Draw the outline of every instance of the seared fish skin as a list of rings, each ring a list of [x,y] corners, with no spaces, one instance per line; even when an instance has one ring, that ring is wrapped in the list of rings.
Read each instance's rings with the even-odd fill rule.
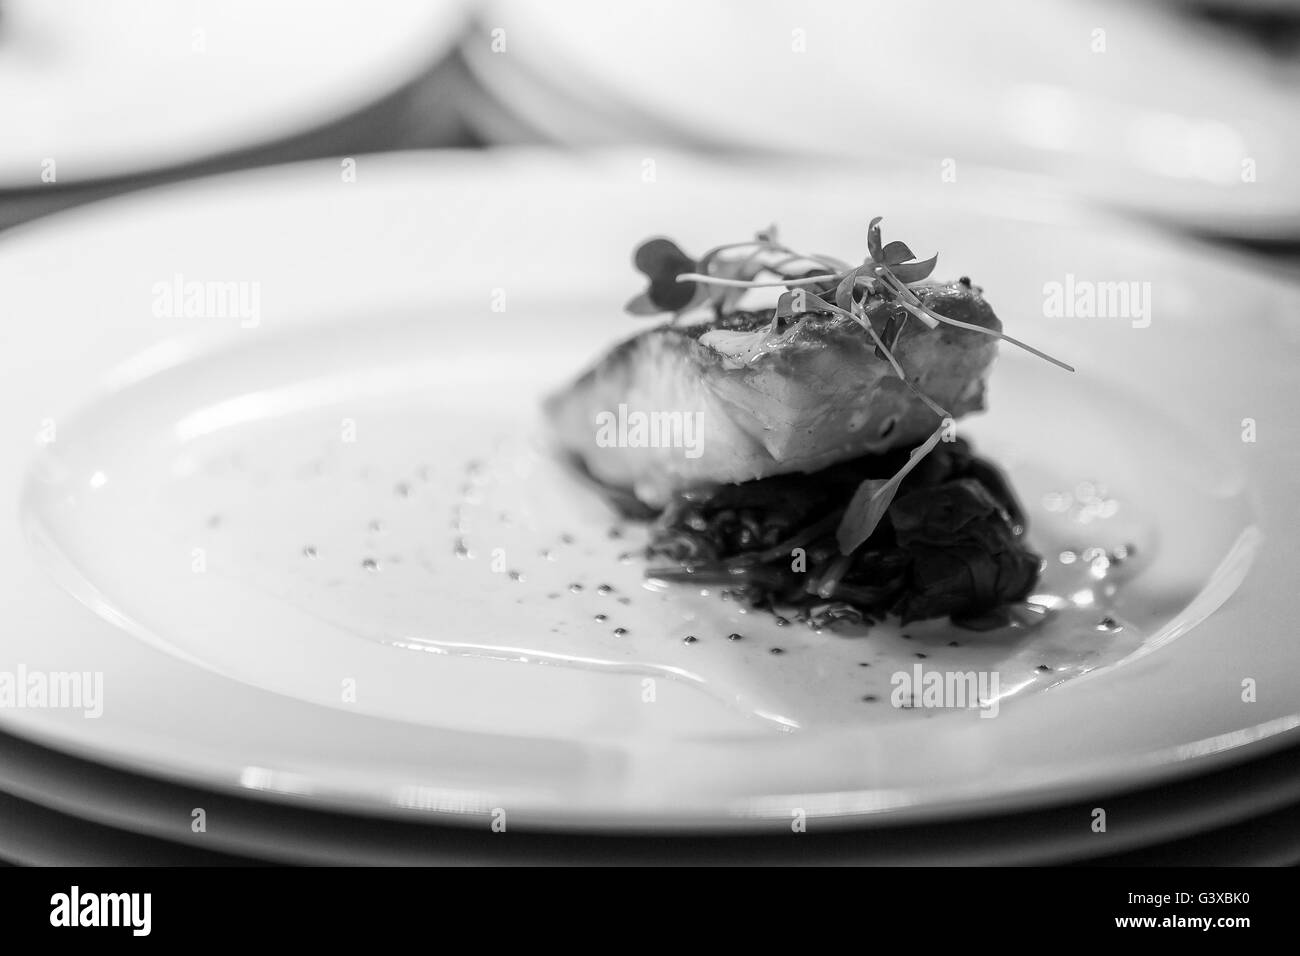
[[[619,344],[574,382],[545,401],[545,408],[559,446],[577,457],[594,479],[614,489],[629,491],[650,508],[663,508],[676,494],[787,473],[812,473],[849,458],[917,445],[935,430],[940,418],[905,385],[862,327],[847,317],[814,313],[773,341],[765,338],[772,311],[736,313],[704,324],[654,327]],[[986,381],[998,348],[995,337],[944,324],[931,329],[914,317],[907,318],[894,340],[887,323],[894,308],[879,301],[867,305],[866,314],[916,388],[956,418],[985,407]],[[978,289],[965,282],[916,286],[912,290],[927,308],[943,316],[999,332],[1001,323]],[[643,425],[657,412],[658,427],[638,429],[637,415]]]

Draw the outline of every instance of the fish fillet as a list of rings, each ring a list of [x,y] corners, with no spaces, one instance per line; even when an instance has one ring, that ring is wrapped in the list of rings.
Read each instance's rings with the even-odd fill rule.
[[[679,493],[788,473],[811,473],[848,458],[916,445],[934,431],[941,419],[901,380],[861,325],[843,316],[812,314],[775,341],[766,335],[772,312],[739,312],[705,324],[657,326],[620,343],[569,386],[547,398],[545,408],[559,446],[576,456],[594,479],[613,489],[629,492],[649,507],[661,507]],[[987,378],[998,348],[995,337],[943,324],[931,329],[909,316],[890,349],[912,385],[956,418],[984,408]],[[912,290],[931,312],[998,332],[1002,325],[977,288],[963,283],[921,285]],[[885,335],[889,305],[878,303],[866,309],[874,329]]]

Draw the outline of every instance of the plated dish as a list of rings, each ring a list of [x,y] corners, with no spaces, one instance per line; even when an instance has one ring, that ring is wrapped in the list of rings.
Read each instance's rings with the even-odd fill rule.
[[[715,247],[695,262],[669,239],[651,239],[637,249],[634,262],[650,279],[649,289],[628,305],[637,314],[673,313],[674,320],[619,344],[548,406],[559,444],[630,515],[655,515],[648,547],[652,579],[717,586],[753,607],[795,611],[810,626],[866,622],[891,614],[905,623],[942,616],[989,627],[1012,622],[1009,606],[1031,595],[1042,559],[1025,544],[1026,515],[1002,472],[957,436],[957,419],[982,409],[998,340],[1007,339],[1072,372],[1069,367],[1009,337],[980,289],[964,276],[949,283],[928,281],[938,256],[920,262],[904,242],[883,243],[879,218],[866,229],[867,256],[857,265],[822,255],[800,253],[779,241],[773,228],[752,240]],[[765,291],[777,299],[766,309],[741,308],[747,296]],[[1021,621],[1040,618],[1048,609],[1033,603],[1022,609]]]
[[[479,823],[504,806],[519,826],[745,827],[787,824],[792,805],[823,821],[865,823],[1022,806],[1170,775],[1272,744],[1294,726],[1285,692],[1242,704],[1240,678],[1262,673],[1281,688],[1296,686],[1294,655],[1264,623],[1287,613],[1293,546],[1269,522],[1287,500],[1284,442],[1242,443],[1240,418],[1286,407],[1289,285],[1136,228],[1055,208],[1018,216],[1000,201],[913,192],[891,181],[796,182],[783,169],[736,172],[672,156],[673,178],[647,190],[620,153],[586,167],[524,153],[500,157],[385,157],[374,189],[341,201],[302,169],[270,170],[103,204],[9,233],[0,245],[0,275],[13,309],[46,318],[13,326],[24,359],[5,364],[4,425],[18,435],[53,420],[58,436],[2,476],[13,510],[0,516],[10,633],[0,667],[104,672],[102,717],[28,708],[0,713],[10,731],[122,765],[275,799]],[[898,232],[982,286],[1009,333],[1077,366],[1075,374],[1003,345],[984,390],[988,413],[957,418],[957,438],[1003,471],[1026,516],[1024,545],[1043,560],[1030,597],[1051,595],[1043,621],[973,632],[941,615],[903,622],[896,612],[817,628],[709,585],[646,577],[653,523],[629,516],[557,451],[545,401],[636,326],[617,312],[638,280],[627,253],[669,222],[690,251],[746,230],[757,208],[783,224],[793,248],[861,249],[868,211],[806,219],[806,206],[838,210],[837,195],[889,195]],[[1041,286],[1056,276],[1114,276],[1130,271],[1164,292],[1151,325],[1045,315]],[[148,306],[154,284],[175,275],[264,278],[262,323],[156,316]],[[894,675],[938,672],[1001,675],[982,706],[893,706]],[[1237,310],[1260,316],[1224,338],[1215,317]],[[71,234],[87,255],[70,282],[63,250]],[[1094,558],[1129,543],[1133,556],[1093,574]],[[939,440],[913,474],[961,446]],[[594,278],[575,289],[572,262]],[[1225,419],[1224,395],[1246,396]]]

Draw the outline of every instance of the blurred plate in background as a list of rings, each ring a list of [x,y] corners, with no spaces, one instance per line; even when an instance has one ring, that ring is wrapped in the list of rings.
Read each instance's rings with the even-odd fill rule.
[[[633,2],[490,0],[462,48],[479,81],[525,121],[560,143],[660,142],[840,158],[858,168],[916,166],[937,183],[956,181],[981,166],[1032,174],[1036,189],[1059,188],[1196,229],[1248,238],[1300,235],[1300,189],[1292,172],[1300,160],[1300,127],[1294,122],[1297,76],[1272,64],[1246,41],[1189,22],[1162,6],[1111,3],[930,0],[915,3],[779,0],[740,4],[716,0],[637,0]]]
[[[38,188],[50,159],[60,185],[149,172],[264,145],[346,117],[412,81],[454,46],[464,22],[466,0],[390,0],[378,6],[339,0],[227,0],[181,4],[164,0],[3,0],[0,11],[0,189]]]

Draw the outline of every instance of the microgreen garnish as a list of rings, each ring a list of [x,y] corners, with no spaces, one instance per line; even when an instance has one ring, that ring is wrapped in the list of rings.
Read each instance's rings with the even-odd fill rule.
[[[861,326],[872,339],[876,356],[888,362],[895,374],[922,403],[943,420],[936,431],[914,451],[902,469],[889,480],[865,480],[858,488],[841,521],[836,536],[843,555],[849,555],[869,537],[885,515],[903,478],[935,447],[952,416],[917,388],[892,352],[908,318],[912,316],[932,331],[942,324],[998,338],[1071,372],[1073,367],[1002,332],[945,316],[928,307],[909,286],[928,279],[937,265],[937,254],[921,261],[903,241],[883,242],[879,217],[871,219],[867,234],[867,256],[856,266],[828,256],[800,253],[779,242],[775,225],[758,233],[753,240],[716,246],[695,262],[670,241],[659,237],[642,244],[636,251],[635,264],[651,281],[650,289],[629,303],[628,311],[641,315],[670,312],[678,316],[707,302],[719,319],[736,311],[743,295],[750,289],[782,288],[764,344],[785,342],[803,326],[808,314],[821,313],[845,317]],[[868,317],[867,306],[891,305],[881,335]],[[821,588],[835,586],[833,571]],[[782,332],[782,321],[793,323]]]
[[[648,315],[666,312],[682,313],[697,304],[710,293],[706,286],[679,281],[680,277],[697,269],[697,263],[672,241],[664,238],[654,238],[643,243],[635,250],[634,261],[635,267],[649,278],[650,284],[646,291],[629,301],[625,309],[632,314]]]
[[[847,556],[863,544],[876,528],[891,504],[901,482],[914,467],[934,448],[941,438],[945,427],[942,423],[924,443],[912,450],[908,462],[888,480],[870,479],[865,481],[857,488],[837,529],[836,538],[842,554]]]
[[[757,288],[806,288],[833,295],[841,309],[849,312],[845,296],[864,303],[874,300],[894,302],[932,329],[945,324],[998,338],[1071,372],[1073,367],[1002,332],[953,319],[929,309],[908,286],[926,280],[936,267],[938,254],[920,262],[903,241],[882,242],[879,216],[869,223],[867,240],[868,254],[858,267],[827,256],[800,253],[778,242],[775,226],[758,233],[754,240],[724,244],[711,249],[696,263],[669,240],[656,237],[638,247],[634,262],[651,280],[651,290],[629,302],[628,310],[639,315],[673,312],[679,315],[708,300],[719,318],[736,310],[740,296],[732,293]],[[665,289],[669,281],[686,287],[673,296]],[[806,311],[830,311],[820,299],[821,305]],[[714,290],[707,296],[697,295],[700,287]],[[763,281],[758,278],[766,272],[774,278]],[[814,268],[796,269],[799,262]]]

